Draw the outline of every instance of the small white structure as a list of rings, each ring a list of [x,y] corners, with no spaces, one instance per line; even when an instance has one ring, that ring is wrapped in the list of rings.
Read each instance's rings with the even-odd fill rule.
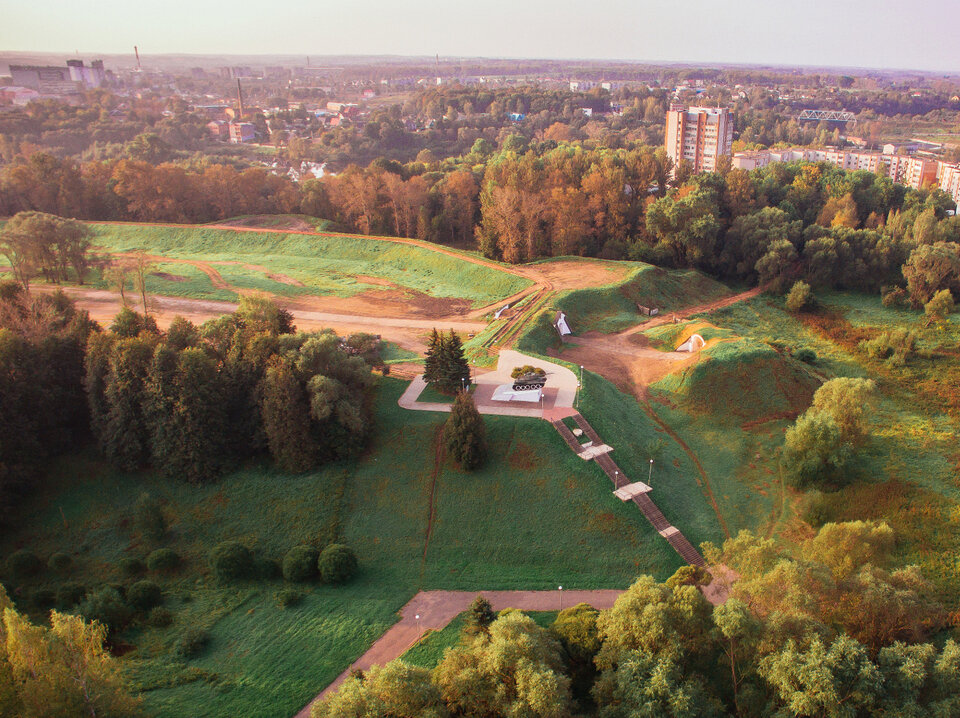
[[[500,318],[504,311],[510,308],[511,304],[507,304],[495,311],[494,318],[495,320]]]
[[[565,313],[561,312],[558,312],[555,317],[554,321],[554,325],[561,337],[573,334],[566,319]]]
[[[701,350],[706,343],[700,334],[694,334],[676,349],[677,352],[695,352]]]
[[[536,403],[541,401],[542,395],[542,389],[537,389],[515,390],[512,384],[504,384],[496,387],[491,398],[495,401],[511,402],[515,401],[531,403]]]

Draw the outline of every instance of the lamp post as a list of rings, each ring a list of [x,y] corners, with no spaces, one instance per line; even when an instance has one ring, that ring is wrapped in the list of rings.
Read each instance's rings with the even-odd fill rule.
[[[419,643],[419,641],[421,637],[421,627],[420,618],[421,618],[420,614],[416,614],[415,616],[416,622],[417,620],[418,632],[417,640]]]
[[[580,365],[581,372],[580,373],[580,379],[578,383],[577,402],[577,410],[579,410],[579,405],[580,393],[582,392],[583,382],[583,369],[584,369],[583,365]]]
[[[559,598],[560,610],[562,611],[563,610],[562,597],[562,592],[563,588],[562,585],[558,585]]]
[[[619,471],[615,469],[615,489],[619,489]]]
[[[648,481],[648,485],[652,485],[652,470],[654,462],[654,459],[651,458],[649,461],[650,466],[649,470]]]

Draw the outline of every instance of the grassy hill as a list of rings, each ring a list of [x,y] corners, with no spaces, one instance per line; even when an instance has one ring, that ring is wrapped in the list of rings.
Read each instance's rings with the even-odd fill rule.
[[[621,331],[637,324],[646,318],[637,311],[637,303],[658,308],[662,314],[693,305],[703,304],[730,294],[730,290],[722,284],[695,270],[669,270],[641,263],[630,263],[634,268],[623,282],[602,287],[569,291],[561,294],[553,304],[554,308],[567,313],[574,332],[599,331],[605,333]]]
[[[227,283],[238,288],[260,289],[278,294],[307,293],[346,296],[391,286],[418,291],[433,297],[468,299],[476,306],[484,306],[516,293],[530,285],[529,280],[494,268],[465,261],[451,255],[401,243],[345,236],[321,236],[293,233],[238,231],[220,228],[125,224],[91,224],[95,232],[94,244],[112,252],[144,251],[151,254],[211,264]],[[178,276],[186,276],[190,281],[152,279],[150,289],[158,293],[209,299],[216,298],[213,283],[198,276],[199,269],[178,262],[160,270]],[[288,281],[279,281],[269,275],[284,277]]]
[[[405,383],[383,378],[378,394],[376,439],[364,457],[301,476],[284,475],[265,465],[248,466],[211,485],[194,486],[145,473],[130,475],[111,471],[93,456],[73,457],[54,466],[52,489],[23,506],[21,528],[0,539],[0,556],[28,546],[44,560],[57,550],[70,553],[74,561],[69,576],[60,576],[45,568],[34,580],[18,581],[2,576],[20,604],[38,618],[44,611],[33,602],[68,579],[93,588],[109,582],[126,586],[136,579],[122,576],[118,564],[123,557],[144,558],[155,546],[141,540],[131,522],[134,503],[144,490],[161,500],[170,531],[161,543],[184,557],[183,568],[168,574],[146,573],[161,584],[175,623],[169,628],[137,627],[118,637],[128,647],[122,661],[150,710],[160,716],[290,716],[353,661],[396,620],[396,612],[417,590],[439,588],[468,590],[624,587],[640,572],[666,579],[682,562],[634,507],[616,500],[599,468],[576,457],[546,421],[489,416],[487,423],[492,456],[485,469],[469,475],[438,459],[435,445],[440,415],[400,410],[396,403]],[[288,548],[301,542],[322,546],[336,536],[357,549],[361,574],[346,587],[302,586],[307,595],[300,607],[280,608],[276,596],[284,581],[267,580],[221,585],[209,574],[208,553],[218,542],[234,538],[245,543],[261,558],[281,559]],[[173,651],[178,640],[191,625],[207,629],[211,637],[209,648],[196,659],[180,660]]]

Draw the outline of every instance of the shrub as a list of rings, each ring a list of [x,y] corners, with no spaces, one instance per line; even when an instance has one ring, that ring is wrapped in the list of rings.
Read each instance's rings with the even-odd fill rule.
[[[127,601],[131,606],[140,611],[146,611],[159,605],[162,601],[162,592],[160,586],[154,582],[149,580],[142,580],[133,584],[127,591]]]
[[[812,307],[814,302],[811,292],[810,285],[802,281],[797,281],[786,296],[786,307],[788,311],[795,313],[803,311]]]
[[[56,597],[56,602],[59,607],[64,610],[71,608],[83,601],[87,592],[85,587],[78,583],[72,581],[68,581],[63,583],[58,587]]]
[[[281,589],[276,595],[276,598],[279,605],[284,608],[292,607],[298,605],[303,601],[304,595],[301,591],[289,588]]]
[[[197,627],[191,627],[186,630],[177,643],[175,650],[178,655],[183,658],[191,658],[197,656],[206,648],[209,643],[210,639],[209,633],[205,630]]]
[[[313,547],[302,545],[293,547],[289,550],[283,560],[282,568],[283,576],[286,580],[297,582],[303,582],[311,580],[317,577],[319,552]]]
[[[794,354],[794,358],[800,361],[809,364],[814,364],[817,360],[817,354],[811,349],[805,347],[797,350]]]
[[[352,578],[356,572],[358,565],[356,556],[350,548],[342,544],[331,544],[324,549],[319,556],[317,565],[321,580],[325,583],[342,583]]]
[[[802,518],[814,528],[818,528],[831,521],[833,512],[831,503],[826,495],[817,489],[808,493],[805,498],[802,510]]]
[[[147,567],[152,571],[168,571],[177,567],[180,562],[180,557],[176,552],[168,548],[161,548],[150,553],[147,558]]]
[[[710,584],[713,578],[711,574],[703,568],[695,566],[682,566],[666,581],[665,585],[672,589],[678,586],[688,585],[697,586],[705,586]]]
[[[40,588],[32,592],[31,597],[31,602],[34,608],[39,611],[45,611],[54,606],[56,602],[56,596],[53,590]]]
[[[928,319],[928,324],[936,322],[942,322],[946,320],[949,314],[955,312],[955,304],[951,293],[949,289],[944,289],[937,292],[924,306],[924,311]]]
[[[888,291],[882,291],[882,305],[887,308],[904,306],[908,303],[909,295],[905,289],[898,287],[884,288]]]
[[[115,587],[105,586],[87,595],[80,605],[79,611],[82,616],[88,620],[94,620],[98,621],[110,630],[118,630],[128,623],[132,615],[130,607],[123,599],[120,593]]]
[[[211,565],[217,577],[222,580],[235,580],[250,577],[253,572],[254,565],[251,553],[247,547],[236,541],[226,541],[217,545],[211,553]]]
[[[149,614],[147,620],[148,625],[158,628],[164,628],[172,625],[174,618],[173,612],[161,606],[159,606],[152,609]]]
[[[883,332],[873,339],[860,342],[859,348],[871,358],[877,360],[886,360],[890,365],[901,366],[916,352],[917,338],[915,332],[902,329],[895,329],[891,331]]]
[[[48,561],[48,567],[54,572],[62,574],[66,573],[70,568],[72,564],[72,560],[69,555],[61,552],[58,552],[51,555]]]
[[[21,579],[36,575],[40,571],[42,564],[39,558],[32,551],[26,550],[19,550],[9,556],[7,562],[7,567],[11,574],[16,578]]]
[[[784,469],[793,486],[800,488],[816,483],[840,483],[848,479],[845,472],[852,455],[851,446],[844,441],[842,430],[833,417],[825,412],[807,410],[786,433],[784,448],[781,460]]]
[[[121,573],[126,576],[133,576],[141,574],[146,568],[144,564],[140,559],[129,557],[124,557],[118,563],[118,567]]]
[[[159,541],[164,535],[166,528],[165,521],[159,503],[148,494],[144,493],[139,497],[134,510],[134,523],[141,535],[152,541]]]

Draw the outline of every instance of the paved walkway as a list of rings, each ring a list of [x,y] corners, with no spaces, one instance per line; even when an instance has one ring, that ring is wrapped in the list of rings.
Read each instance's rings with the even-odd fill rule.
[[[583,602],[600,609],[610,609],[622,591],[618,589],[601,590],[532,591],[494,591],[478,592],[456,591],[426,591],[418,593],[400,611],[401,619],[382,636],[358,659],[332,683],[297,714],[295,718],[309,718],[310,709],[314,702],[335,691],[354,670],[367,670],[374,665],[383,665],[399,657],[415,644],[429,630],[439,630],[468,608],[477,595],[483,595],[491,604],[495,611],[511,608],[529,611],[554,611]]]
[[[695,566],[706,568],[706,563],[702,556],[683,534],[669,522],[651,499],[647,492],[634,496],[631,500],[637,506],[659,534],[664,537],[684,560]],[[553,420],[552,424],[571,449],[580,456],[595,461],[613,483],[615,490],[632,482],[610,456],[610,451],[596,453],[582,446],[571,430],[560,420]],[[598,434],[582,415],[575,413],[572,418],[595,447],[604,445]]]
[[[512,350],[504,350],[499,353],[497,370],[477,374],[474,378],[476,386],[474,398],[478,411],[482,414],[540,418],[557,418],[575,413],[572,409],[578,386],[578,380],[572,371],[558,364],[529,356]],[[493,401],[492,395],[497,386],[513,382],[511,373],[516,366],[532,365],[546,370],[546,384],[543,390],[543,401],[536,404],[513,402]],[[413,380],[397,402],[402,408],[423,411],[450,412],[452,403],[419,402],[418,398],[427,385],[421,374]]]

